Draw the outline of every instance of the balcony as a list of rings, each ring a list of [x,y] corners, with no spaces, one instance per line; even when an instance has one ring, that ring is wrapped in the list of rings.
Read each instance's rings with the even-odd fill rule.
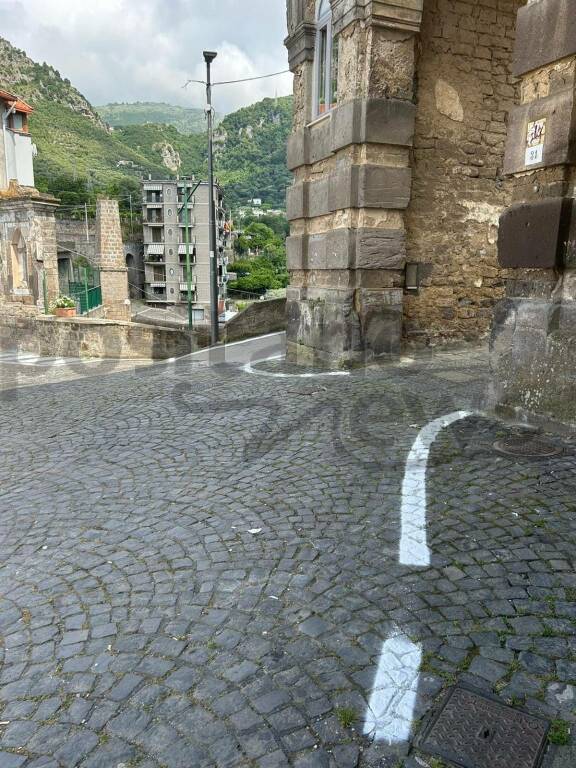
[[[165,247],[164,243],[150,242],[145,243],[146,251],[145,255],[147,258],[151,256],[164,257],[165,253]]]
[[[187,294],[188,288],[188,283],[184,281],[185,282],[180,282],[180,291],[182,292],[186,292]],[[197,284],[195,278],[193,278],[191,286],[193,294],[194,292],[195,294]]]

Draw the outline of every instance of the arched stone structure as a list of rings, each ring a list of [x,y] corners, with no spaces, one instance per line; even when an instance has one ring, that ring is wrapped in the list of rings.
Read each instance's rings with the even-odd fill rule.
[[[53,198],[41,195],[35,191],[26,193],[18,189],[18,194],[8,194],[0,195],[0,303],[9,303],[15,311],[20,309],[17,305],[30,305],[26,311],[43,311],[45,298],[50,302],[59,294],[54,212],[58,202]]]
[[[288,293],[288,338],[290,355],[296,359],[318,358],[337,364],[348,364],[396,354],[403,344],[436,344],[478,339],[489,333],[494,304],[505,294],[505,275],[497,260],[498,217],[511,202],[512,186],[503,173],[507,115],[518,95],[512,65],[516,13],[525,0],[462,0],[456,4],[437,0],[331,0],[333,28],[339,55],[337,107],[315,119],[316,0],[288,0],[289,62],[295,77],[295,120],[287,157],[295,178],[286,199],[292,232],[287,245],[291,283]]]

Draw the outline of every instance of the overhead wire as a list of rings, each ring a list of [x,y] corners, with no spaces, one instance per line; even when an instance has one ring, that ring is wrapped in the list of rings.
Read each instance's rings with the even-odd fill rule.
[[[279,76],[291,72],[287,69],[282,71],[263,75],[226,81],[219,81],[212,83],[212,87],[222,85],[237,84],[245,82],[250,82]],[[189,79],[182,87],[184,90],[191,83],[201,84],[206,86],[208,82],[201,80]]]

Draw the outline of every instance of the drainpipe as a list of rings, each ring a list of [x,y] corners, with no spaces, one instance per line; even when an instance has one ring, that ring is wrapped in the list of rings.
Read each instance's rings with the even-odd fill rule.
[[[4,146],[5,164],[6,184],[6,188],[8,188],[10,183],[9,175],[8,156],[8,150],[6,138],[7,133],[7,126],[8,118],[15,112],[16,108],[15,102],[5,114],[4,112],[2,121],[3,125],[3,136]]]

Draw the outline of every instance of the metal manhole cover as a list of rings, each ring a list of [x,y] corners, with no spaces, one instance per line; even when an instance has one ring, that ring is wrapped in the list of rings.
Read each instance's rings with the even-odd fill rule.
[[[563,448],[546,441],[532,434],[510,436],[494,443],[494,449],[500,453],[508,456],[524,458],[544,458],[557,456],[563,453]]]
[[[546,721],[505,705],[499,701],[485,696],[471,688],[457,686],[449,692],[441,710],[428,727],[419,741],[418,746],[422,751],[449,761],[462,768],[536,768],[540,765],[546,748],[549,725]]]

